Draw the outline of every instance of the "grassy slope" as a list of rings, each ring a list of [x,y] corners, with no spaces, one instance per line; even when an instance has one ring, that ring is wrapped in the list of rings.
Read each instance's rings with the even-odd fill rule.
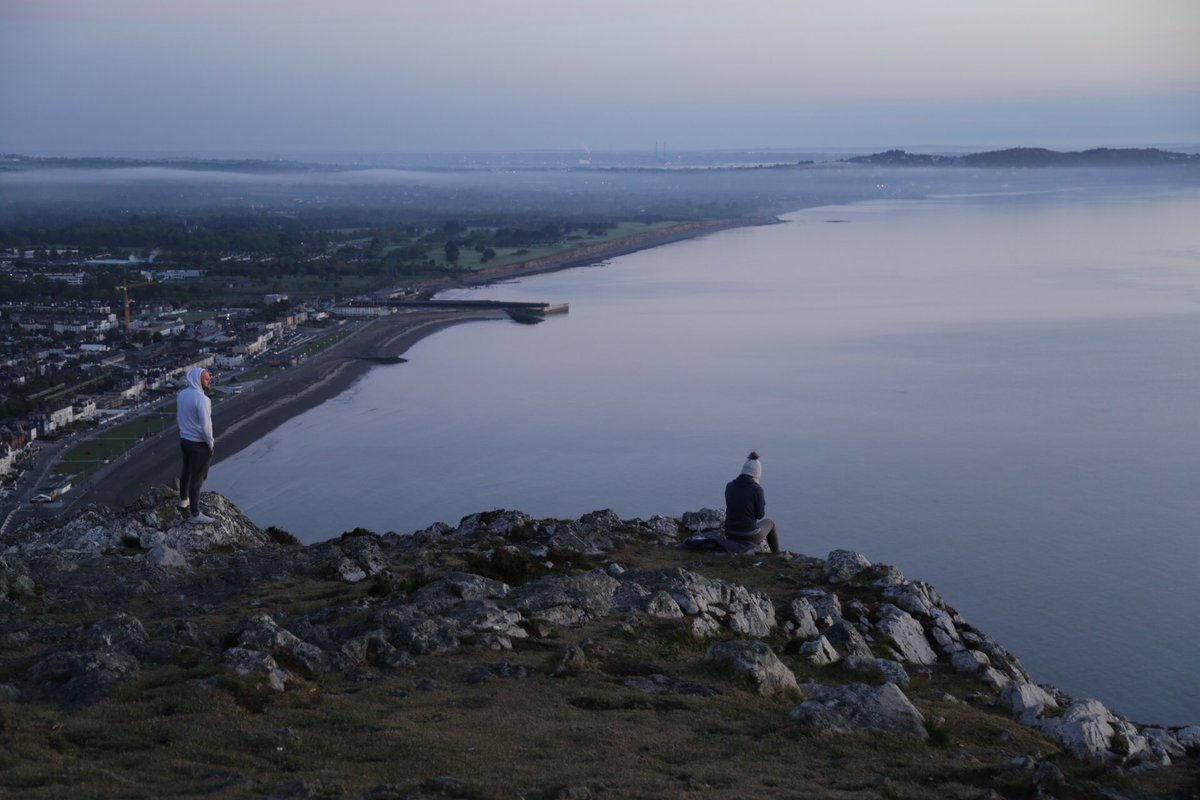
[[[1114,776],[1059,753],[1055,745],[983,703],[957,702],[981,687],[943,668],[914,681],[907,693],[931,722],[930,743],[887,736],[832,737],[803,731],[786,719],[793,700],[759,698],[702,662],[709,641],[692,640],[671,623],[646,623],[629,631],[608,618],[545,640],[526,640],[507,653],[466,648],[441,656],[418,657],[416,666],[361,683],[337,674],[291,685],[283,695],[266,695],[252,679],[238,679],[187,649],[171,666],[146,670],[104,702],[80,711],[0,702],[0,795],[27,798],[261,797],[287,781],[308,780],[317,797],[360,797],[383,784],[394,788],[377,796],[510,798],[567,786],[586,786],[599,797],[831,798],[1034,797],[1031,775],[1005,762],[1025,753],[1061,766],[1071,783],[1054,791],[1059,798],[1097,797],[1102,784],[1182,796],[1198,777],[1197,759],[1135,778]],[[231,591],[213,606],[196,609],[188,601],[130,593],[112,603],[140,617],[149,631],[187,619],[214,642],[228,636],[248,612],[264,609],[286,626],[289,618],[334,605],[345,610],[343,621],[366,615],[373,587],[293,578]],[[615,554],[622,565],[679,566],[765,590],[778,600],[810,577],[800,565],[760,557],[709,557],[638,544]],[[648,694],[623,684],[630,677],[657,673],[715,688],[720,695]],[[784,654],[801,682],[812,676],[827,683],[865,679],[837,668],[817,668]],[[582,671],[560,678],[550,675],[567,643],[581,643],[589,657]],[[469,680],[472,668],[523,665],[529,677]],[[420,579],[469,566],[456,556],[424,566]],[[48,611],[43,624],[79,625],[79,611]],[[414,586],[417,564],[392,563],[397,578]],[[116,608],[88,611],[96,619]]]

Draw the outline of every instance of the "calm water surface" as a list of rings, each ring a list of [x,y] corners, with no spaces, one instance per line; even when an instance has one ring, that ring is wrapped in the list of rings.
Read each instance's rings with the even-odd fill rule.
[[[769,514],[779,522],[786,547],[815,555],[850,547],[933,583],[964,616],[1017,652],[1036,679],[1103,700],[1126,716],[1167,724],[1199,724],[1200,501],[1200,191],[1110,190],[958,197],[810,209],[785,216],[786,224],[725,232],[578,269],[469,292],[470,297],[570,302],[571,313],[537,326],[482,321],[445,331],[411,349],[408,364],[377,368],[342,396],[297,418],[213,470],[208,486],[229,495],[261,525],[275,524],[313,542],[357,526],[405,532],[496,506],[567,518],[608,506],[627,518],[721,506],[723,488],[752,446],[762,452]]]

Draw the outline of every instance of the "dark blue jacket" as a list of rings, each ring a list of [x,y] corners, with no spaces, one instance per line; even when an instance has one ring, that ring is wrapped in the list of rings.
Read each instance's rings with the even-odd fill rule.
[[[749,532],[756,529],[759,521],[765,516],[765,497],[762,487],[754,479],[747,475],[742,475],[727,484],[725,489],[726,511],[726,529],[738,532]]]

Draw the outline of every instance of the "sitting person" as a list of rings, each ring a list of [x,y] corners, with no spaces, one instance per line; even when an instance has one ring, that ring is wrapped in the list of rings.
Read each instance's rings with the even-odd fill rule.
[[[765,517],[765,494],[759,482],[762,470],[758,452],[751,452],[744,464],[738,477],[727,484],[725,490],[726,509],[725,536],[729,540],[761,543],[765,538],[772,553],[780,552],[778,532],[773,521]]]

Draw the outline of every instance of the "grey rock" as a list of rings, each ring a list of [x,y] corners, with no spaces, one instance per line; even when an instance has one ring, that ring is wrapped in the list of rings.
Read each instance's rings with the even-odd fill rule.
[[[1169,764],[1172,758],[1184,758],[1187,753],[1187,748],[1173,735],[1163,728],[1151,727],[1142,730],[1142,735],[1146,737],[1155,756],[1156,760]]]
[[[887,681],[893,683],[902,688],[907,688],[910,683],[910,678],[903,665],[899,662],[887,659],[871,658],[865,658],[861,656],[851,656],[844,661],[847,667],[858,671],[871,673],[881,676]]]
[[[1099,700],[1085,699],[1073,702],[1060,717],[1035,719],[1030,721],[1031,725],[1039,729],[1072,752],[1078,759],[1094,763],[1136,763],[1154,758],[1147,739],[1139,734],[1133,726],[1112,714]]]
[[[183,554],[162,542],[157,542],[146,555],[147,563],[154,566],[170,569],[190,569],[190,563]]]
[[[603,509],[590,512],[582,516],[579,521],[581,525],[608,531],[615,529],[621,526],[621,519],[612,509]]]
[[[241,648],[269,653],[276,659],[281,659],[304,677],[310,679],[330,670],[329,659],[321,649],[302,640],[289,631],[281,627],[267,613],[257,613],[244,621],[238,635],[238,643]]]
[[[341,551],[361,569],[367,577],[373,577],[386,571],[387,563],[382,551],[379,537],[373,534],[350,533],[343,535],[337,540],[337,544]]]
[[[833,583],[845,582],[850,580],[864,570],[871,567],[871,563],[867,557],[860,552],[845,550],[834,550],[827,555],[825,569],[826,579]]]
[[[896,567],[892,565],[879,563],[872,565],[873,570],[879,573],[879,577],[873,582],[873,586],[882,587],[898,586],[907,582],[907,580],[901,571]]]
[[[812,664],[818,666],[826,666],[842,660],[842,656],[824,636],[819,636],[814,640],[804,643],[798,650],[799,655]]]
[[[511,639],[524,638],[528,635],[521,625],[523,620],[520,613],[512,609],[501,608],[492,600],[467,600],[448,606],[437,605],[431,609],[414,604],[384,609],[377,613],[375,619],[386,634],[383,638],[390,644],[416,655],[424,655],[448,652],[468,643],[493,649],[511,649]],[[386,648],[377,648],[382,652],[386,652]]]
[[[668,596],[686,617],[719,619],[734,633],[759,637],[767,636],[776,625],[775,610],[768,596],[760,592],[752,592],[739,585],[708,577],[680,568],[655,570],[633,569],[625,571],[620,577],[622,586],[616,610],[648,613],[648,604],[656,603],[659,608],[671,609],[659,598],[663,592]],[[696,635],[712,626],[708,622],[688,623]]]
[[[443,578],[421,587],[415,594],[412,603],[428,614],[442,613],[464,601],[485,600],[500,600],[506,598],[511,591],[509,586],[505,583],[471,573],[451,572]]]
[[[818,617],[817,610],[806,596],[797,596],[791,600],[780,609],[780,616],[794,623],[793,636],[802,639],[811,639],[817,636],[819,632],[816,621]]]
[[[770,696],[800,691],[793,672],[780,660],[766,643],[758,641],[736,640],[714,644],[708,648],[703,660],[729,671],[736,677],[749,683],[759,695]]]
[[[1007,676],[995,669],[990,667],[983,667],[977,674],[978,679],[986,685],[994,689],[1002,690],[1012,684],[1012,680]]]
[[[881,617],[876,627],[896,649],[903,659],[911,663],[926,665],[937,663],[937,655],[930,646],[922,625],[910,614],[891,604],[885,604],[881,610]]]
[[[603,617],[612,609],[614,595],[622,583],[600,570],[593,570],[578,576],[550,575],[525,585],[515,595],[514,605],[525,616],[531,619],[543,621],[556,627],[564,627],[580,625],[591,619]]]
[[[662,619],[682,619],[685,615],[678,604],[670,594],[664,591],[657,591],[651,595],[645,604],[645,613],[650,617]]]
[[[488,535],[508,537],[517,532],[529,531],[533,526],[533,518],[521,511],[498,510],[494,511],[470,515],[462,519],[458,529],[458,533],[482,533]]]
[[[935,608],[928,613],[929,620],[926,626],[927,632],[945,653],[954,653],[967,649],[962,642],[961,636],[951,615],[943,609]]]
[[[705,508],[698,511],[684,513],[681,518],[681,524],[687,531],[693,534],[715,530],[723,530],[725,522],[725,512],[713,509]]]
[[[816,588],[801,590],[800,596],[808,601],[815,613],[816,620],[819,627],[822,619],[839,620],[842,616],[842,608],[838,595]]]
[[[1178,742],[1185,748],[1190,751],[1200,749],[1200,726],[1188,726],[1177,731],[1175,735]]]
[[[1041,714],[1045,708],[1057,708],[1058,704],[1052,696],[1039,686],[1031,683],[1012,683],[1004,688],[1000,697],[1000,704],[1024,720]]]
[[[255,650],[249,650],[238,646],[225,651],[222,656],[223,666],[241,676],[261,676],[271,690],[278,693],[285,690],[288,677],[286,672],[280,668],[270,654]]]
[[[825,629],[822,634],[844,657],[858,656],[864,658],[871,659],[875,657],[870,646],[857,628],[844,620],[838,620]]]
[[[920,617],[925,617],[930,615],[934,609],[943,608],[945,603],[933,587],[922,581],[913,581],[889,587],[884,592],[884,596],[901,609]]]
[[[952,665],[956,672],[965,673],[979,672],[980,668],[990,666],[990,662],[985,654],[979,651],[973,650],[963,650],[953,653],[951,660]]]
[[[368,577],[366,571],[354,560],[344,556],[337,558],[333,568],[333,575],[335,579],[343,581],[347,583],[355,583],[363,581]]]
[[[810,681],[800,688],[809,698],[789,711],[790,718],[804,725],[832,733],[851,734],[862,732],[881,732],[915,736],[922,739],[928,738],[922,715],[895,684],[886,683],[878,688],[857,684],[828,687]]]

